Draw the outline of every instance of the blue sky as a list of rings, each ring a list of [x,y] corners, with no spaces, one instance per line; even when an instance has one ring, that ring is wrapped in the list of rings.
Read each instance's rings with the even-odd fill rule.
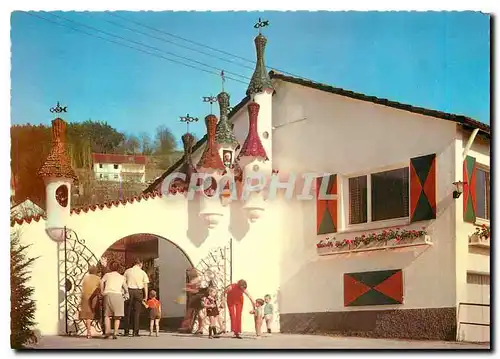
[[[273,68],[345,89],[433,109],[465,115],[486,123],[490,122],[490,77],[489,15],[469,12],[237,12],[124,12],[119,15],[154,28],[251,60],[255,59],[253,40],[257,32],[252,26],[260,15],[271,22],[264,32],[268,39],[266,62],[268,69]],[[153,135],[157,126],[166,125],[179,138],[187,129],[178,119],[187,113],[202,119],[209,113],[209,105],[202,103],[201,96],[216,95],[221,89],[220,77],[90,36],[21,12],[14,12],[11,19],[12,59],[12,123],[49,124],[54,117],[48,110],[58,101],[67,106],[69,113],[62,116],[68,121],[77,122],[89,119],[106,121],[120,131],[137,134],[144,131]],[[131,43],[46,13],[34,13],[53,21],[216,73],[224,69],[227,75],[243,82],[227,79],[225,89],[231,96],[231,104],[235,105],[243,98],[252,70],[253,64],[134,24],[106,13],[55,12],[60,16],[136,42]],[[199,137],[205,132],[203,121],[190,127]],[[153,38],[160,38],[207,53],[209,56]],[[176,57],[172,53],[212,66],[217,69],[210,68]],[[217,56],[230,60],[226,63]]]

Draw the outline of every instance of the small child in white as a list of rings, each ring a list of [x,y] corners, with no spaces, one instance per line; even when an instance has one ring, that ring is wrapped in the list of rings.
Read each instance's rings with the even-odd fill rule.
[[[253,310],[249,313],[254,315],[255,325],[256,334],[257,338],[261,338],[261,330],[262,324],[264,317],[264,309],[263,304],[264,306],[264,300],[258,298],[255,302],[255,306]]]
[[[266,323],[267,333],[271,334],[271,327],[273,319],[273,313],[274,311],[273,304],[269,302],[271,302],[271,296],[267,293],[264,298],[265,302],[264,309],[263,308],[264,314],[264,318]]]

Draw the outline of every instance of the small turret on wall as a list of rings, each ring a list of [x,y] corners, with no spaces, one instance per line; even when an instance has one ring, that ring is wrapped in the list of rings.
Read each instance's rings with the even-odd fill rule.
[[[215,136],[217,123],[217,117],[213,114],[206,116],[205,120],[207,131],[207,145],[197,165],[198,172],[208,175],[200,197],[200,214],[206,222],[209,228],[215,228],[223,215],[222,207],[219,196],[214,195],[219,192],[217,186],[226,169],[219,155]],[[211,180],[213,182],[207,182]]]
[[[238,161],[243,171],[243,198],[245,202],[243,209],[247,212],[247,216],[250,222],[255,222],[260,216],[265,209],[264,190],[250,192],[244,189],[254,182],[258,181],[266,185],[272,173],[272,164],[268,156],[272,154],[272,98],[274,91],[273,84],[265,67],[264,54],[267,39],[261,34],[260,30],[254,41],[256,49],[256,66],[246,93],[251,98],[251,102],[247,106],[249,118],[249,129],[247,137],[238,156]],[[259,20],[258,26],[259,28],[266,26]]]
[[[71,185],[79,181],[67,155],[65,146],[66,144],[66,122],[60,118],[56,118],[52,123],[52,148],[45,162],[39,170],[38,175],[44,179],[46,190],[46,213],[47,217],[46,224],[46,231],[50,238],[56,241],[64,241],[64,228],[67,224],[71,208]]]

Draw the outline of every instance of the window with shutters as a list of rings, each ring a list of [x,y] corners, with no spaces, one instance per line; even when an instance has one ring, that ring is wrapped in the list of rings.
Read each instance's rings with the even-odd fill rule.
[[[476,217],[481,219],[490,220],[490,174],[489,170],[483,167],[478,167],[476,174]]]
[[[409,166],[395,169],[377,172],[355,177],[348,178],[349,208],[349,224],[356,224],[367,223],[385,220],[405,218],[409,217]]]

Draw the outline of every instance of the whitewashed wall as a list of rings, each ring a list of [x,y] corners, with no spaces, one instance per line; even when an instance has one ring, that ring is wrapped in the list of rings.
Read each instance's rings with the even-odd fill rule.
[[[398,166],[409,166],[410,158],[433,153],[437,153],[437,220],[418,222],[407,227],[419,229],[425,225],[434,243],[432,247],[396,252],[371,253],[347,256],[332,256],[321,258],[317,257],[315,244],[327,235],[316,236],[316,206],[314,200],[282,204],[282,214],[288,222],[281,232],[282,253],[281,270],[281,313],[291,313],[402,308],[428,308],[451,307],[456,305],[455,286],[455,206],[457,202],[452,199],[453,184],[455,177],[455,167],[454,163],[456,127],[455,123],[431,118],[374,104],[338,96],[288,83],[282,83],[275,96],[273,121],[278,128],[274,131],[273,156],[273,166],[283,172],[304,172],[313,171],[338,174],[345,177],[365,172],[372,172]],[[345,308],[343,302],[343,273],[402,268],[404,277],[404,305]],[[353,238],[364,230],[376,230],[376,225],[358,226],[358,231],[347,231],[336,235],[336,239]],[[406,228],[409,220],[398,221],[385,221],[380,228],[397,225]]]

